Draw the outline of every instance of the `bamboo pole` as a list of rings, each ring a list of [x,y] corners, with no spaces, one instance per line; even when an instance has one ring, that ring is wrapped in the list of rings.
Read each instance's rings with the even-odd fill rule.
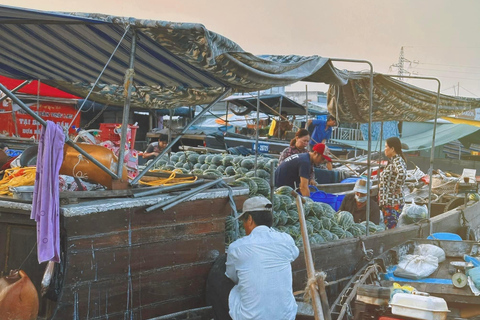
[[[308,232],[306,226],[305,217],[302,203],[302,199],[300,195],[294,191],[292,191],[292,196],[296,197],[296,203],[299,216],[299,220],[301,229],[304,251],[307,273],[308,279],[315,279],[315,273],[312,255],[308,236]],[[316,287],[316,281],[309,281],[310,286],[309,288],[312,299],[312,308],[313,306],[315,320],[325,320],[322,308],[322,304],[319,293]]]

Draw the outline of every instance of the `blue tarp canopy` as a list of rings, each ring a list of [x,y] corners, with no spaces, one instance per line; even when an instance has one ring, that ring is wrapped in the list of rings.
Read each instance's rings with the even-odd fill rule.
[[[343,85],[347,82],[344,73],[334,67],[329,59],[318,56],[256,56],[243,50],[238,44],[214,32],[208,30],[200,24],[135,19],[98,14],[48,12],[5,6],[0,6],[0,32],[2,36],[0,43],[0,74],[17,79],[35,79],[85,98],[112,54],[114,54],[89,99],[105,104],[124,106],[125,75],[129,70],[133,34],[136,38],[133,91],[131,105],[137,107],[162,109],[210,103],[229,88],[236,92],[248,92],[288,85],[301,80]]]
[[[473,137],[476,141],[480,140],[480,127],[478,127],[462,124],[441,124],[436,128],[435,142],[435,146],[440,146],[458,139],[467,138],[467,137],[471,140]],[[432,145],[433,128],[420,133],[417,133],[409,136],[405,134],[401,137],[402,144],[406,144],[409,148],[402,150],[405,152],[430,149]],[[360,149],[368,151],[368,141],[358,141],[333,139],[333,141]],[[383,151],[384,149],[385,140],[384,139],[381,146],[379,141],[371,141],[372,152],[377,151]]]
[[[266,95],[260,95],[260,112],[270,115],[280,115],[280,110],[287,112],[288,115],[305,115],[306,111],[305,107],[284,95],[280,94],[268,94]],[[231,96],[223,100],[242,108],[240,113],[232,110],[236,115],[244,115],[257,110],[257,95],[242,95],[240,96]],[[309,114],[319,115],[326,113],[313,109],[309,109]]]

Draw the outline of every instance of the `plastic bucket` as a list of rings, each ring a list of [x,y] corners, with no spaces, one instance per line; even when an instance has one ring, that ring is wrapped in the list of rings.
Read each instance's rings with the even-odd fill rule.
[[[325,203],[329,205],[335,210],[336,210],[337,204],[337,200],[338,196],[333,194],[330,194],[320,190],[313,186],[309,186],[315,189],[316,191],[311,193],[310,196],[311,199],[316,202],[321,202]]]
[[[335,211],[338,211],[345,196],[345,194],[340,194],[342,195],[337,195],[336,204],[335,202],[336,206],[334,207],[333,207]]]

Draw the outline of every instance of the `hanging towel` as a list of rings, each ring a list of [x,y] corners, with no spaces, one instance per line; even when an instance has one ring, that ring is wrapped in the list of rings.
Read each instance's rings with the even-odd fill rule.
[[[269,133],[268,134],[269,136],[273,136],[274,134],[277,121],[274,119],[273,119],[270,125]]]
[[[62,128],[57,124],[51,121],[47,121],[47,126],[42,128],[38,148],[36,176],[34,188],[31,218],[37,222],[37,253],[39,263],[49,261],[60,262],[60,227],[59,222],[60,218],[59,197],[59,171],[63,161],[64,135]]]

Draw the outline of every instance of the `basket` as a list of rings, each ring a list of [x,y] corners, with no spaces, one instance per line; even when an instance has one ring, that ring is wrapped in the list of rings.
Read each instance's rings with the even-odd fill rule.
[[[433,193],[438,195],[445,194],[456,194],[457,192],[457,184],[459,183],[459,179],[457,178],[443,178],[442,176],[438,175],[436,176],[432,176],[432,191]]]
[[[325,203],[329,205],[336,211],[339,209],[345,195],[343,193],[342,195],[330,194],[320,190],[314,186],[309,186],[312,188],[316,190],[317,191],[310,193],[310,198],[315,202],[321,202]]]

